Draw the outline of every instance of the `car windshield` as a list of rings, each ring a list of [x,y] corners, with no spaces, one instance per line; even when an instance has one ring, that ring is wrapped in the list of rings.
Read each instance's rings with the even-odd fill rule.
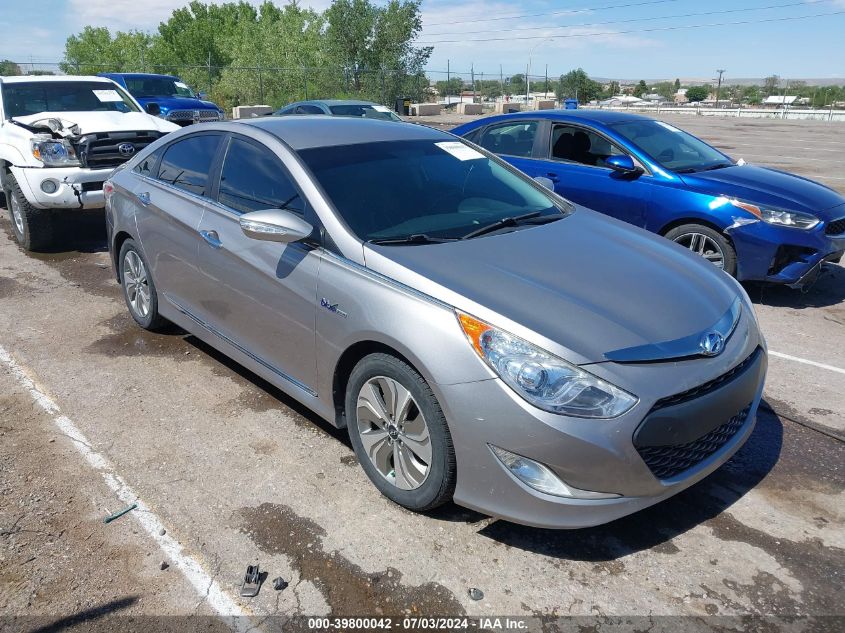
[[[571,210],[568,204],[553,196],[531,181],[460,141],[409,140],[323,147],[303,150],[299,153],[352,231],[363,241],[404,240],[421,243],[442,239],[459,239],[483,228],[507,219],[511,228],[527,215],[531,222],[549,220]]]
[[[380,105],[359,104],[330,105],[329,109],[334,116],[359,117],[395,121],[402,120],[388,108]]]
[[[649,120],[637,120],[613,124],[609,126],[648,154],[664,168],[679,173],[690,173],[734,165],[732,160],[714,148],[680,129],[661,121]]]
[[[169,77],[126,77],[125,81],[130,93],[137,97],[180,97],[195,98],[193,91],[184,83],[177,79]]]
[[[6,117],[10,118],[49,112],[113,111],[120,112],[138,112],[139,108],[135,104],[132,99],[113,83],[77,81],[35,82],[5,83],[2,87],[3,103]]]

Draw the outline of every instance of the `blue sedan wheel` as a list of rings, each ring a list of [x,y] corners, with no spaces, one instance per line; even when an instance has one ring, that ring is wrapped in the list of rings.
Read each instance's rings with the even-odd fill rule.
[[[736,253],[732,245],[725,236],[710,228],[702,225],[690,224],[677,227],[666,233],[665,237],[701,256],[729,274],[736,275]]]

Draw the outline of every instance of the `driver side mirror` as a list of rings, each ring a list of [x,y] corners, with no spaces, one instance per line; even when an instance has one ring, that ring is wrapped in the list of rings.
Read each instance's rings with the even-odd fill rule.
[[[313,226],[297,215],[289,211],[278,209],[268,209],[242,214],[239,219],[240,226],[244,234],[252,239],[275,242],[286,243],[295,242],[309,237],[313,231]]]
[[[201,100],[205,100],[208,96],[208,94],[204,91],[200,91],[196,93],[197,98]]]
[[[605,165],[618,174],[631,176],[634,175],[639,175],[643,173],[643,169],[635,165],[633,159],[628,155],[616,155],[606,158]]]
[[[153,116],[160,116],[161,112],[160,105],[154,102],[146,103],[145,109],[147,113]]]

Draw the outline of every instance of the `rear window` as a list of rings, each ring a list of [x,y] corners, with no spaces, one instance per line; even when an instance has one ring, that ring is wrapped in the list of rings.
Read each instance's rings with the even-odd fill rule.
[[[158,173],[158,179],[176,187],[197,195],[208,195],[209,173],[217,151],[220,139],[219,135],[212,135],[192,136],[173,143],[165,150]]]
[[[51,81],[49,82],[27,82],[3,84],[2,91],[4,110],[6,118],[25,116],[47,112],[84,112],[93,111],[136,112],[141,111],[123,90],[113,83],[78,81]]]

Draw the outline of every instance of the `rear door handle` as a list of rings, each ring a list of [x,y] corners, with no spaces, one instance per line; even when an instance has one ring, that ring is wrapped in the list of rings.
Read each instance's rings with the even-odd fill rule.
[[[207,231],[204,230],[200,232],[201,237],[211,246],[216,249],[222,248],[222,242],[219,238],[218,234],[215,230]]]
[[[137,198],[144,206],[148,206],[151,202],[150,195],[148,192],[143,192],[135,194]]]
[[[558,183],[560,179],[559,178],[558,174],[550,172],[546,174],[546,177],[550,179],[553,183]]]

